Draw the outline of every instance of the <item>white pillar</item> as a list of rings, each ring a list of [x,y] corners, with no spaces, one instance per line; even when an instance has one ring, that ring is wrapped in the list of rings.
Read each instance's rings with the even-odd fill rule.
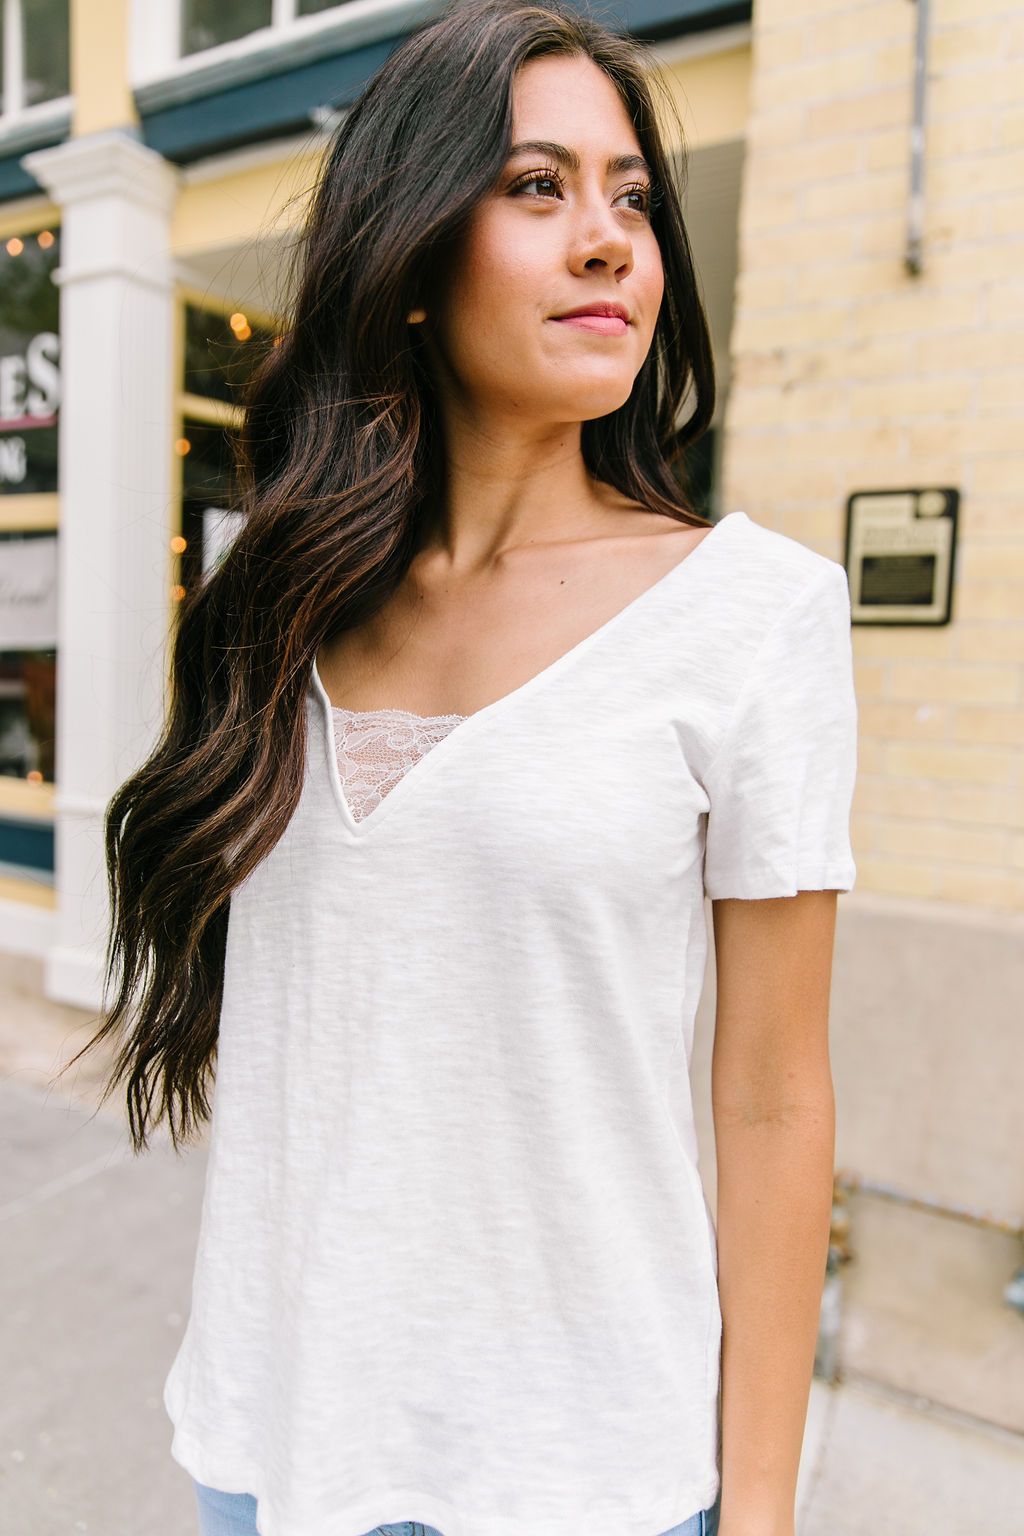
[[[86,135],[22,156],[22,163],[61,208],[60,313],[62,398],[58,429],[59,481],[57,710],[55,836],[57,912],[54,943],[45,960],[46,996],[92,1010],[99,1009],[109,917],[103,850],[103,816],[111,794],[153,747],[163,722],[169,613],[172,442],[174,390],[174,277],[169,232],[179,180],[177,170],[128,131],[118,129]]]

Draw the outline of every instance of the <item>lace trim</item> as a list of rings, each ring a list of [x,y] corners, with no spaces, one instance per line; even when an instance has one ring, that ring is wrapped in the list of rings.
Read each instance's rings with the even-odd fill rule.
[[[425,754],[467,716],[459,714],[420,715],[396,707],[362,712],[332,705],[333,731],[340,777],[347,803],[356,821],[371,813],[393,787]]]

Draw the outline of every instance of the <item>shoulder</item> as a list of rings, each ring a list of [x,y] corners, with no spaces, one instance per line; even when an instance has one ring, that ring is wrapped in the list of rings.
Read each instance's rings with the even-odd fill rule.
[[[850,596],[845,566],[791,537],[756,521],[740,510],[727,514],[719,548],[720,561],[713,599],[714,613],[707,616],[713,625],[722,662],[731,653],[733,668],[740,673],[771,633],[824,623],[850,625]]]
[[[850,640],[850,598],[845,566],[785,534],[734,510],[719,522],[718,544],[713,580],[704,584],[699,601],[699,621],[714,663],[704,668],[704,685],[725,714],[733,708],[742,687],[761,669],[791,664],[799,656],[805,663],[822,647],[838,654]]]
[[[727,515],[730,521],[735,519],[732,540],[729,547],[730,585],[746,606],[752,623],[771,621],[793,600],[820,590],[826,595],[847,587],[846,571],[842,565],[790,536],[760,523],[739,510]]]

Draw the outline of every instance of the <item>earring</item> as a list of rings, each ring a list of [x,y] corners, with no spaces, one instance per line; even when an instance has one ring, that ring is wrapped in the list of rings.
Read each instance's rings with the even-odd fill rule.
[[[421,308],[412,310],[407,317],[407,321],[409,324],[423,322],[426,318],[426,310]]]

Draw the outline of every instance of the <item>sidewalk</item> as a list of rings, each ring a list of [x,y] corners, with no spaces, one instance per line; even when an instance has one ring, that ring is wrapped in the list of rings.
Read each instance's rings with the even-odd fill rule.
[[[160,1394],[187,1317],[206,1154],[205,1143],[176,1156],[162,1132],[151,1154],[132,1157],[119,1097],[94,1113],[103,1062],[88,1058],[51,1089],[46,1081],[93,1032],[87,1015],[39,1001],[41,974],[36,961],[0,961],[0,1217],[5,1261],[0,1272],[5,1389],[0,1396],[0,1536],[196,1536],[189,1477],[169,1456],[171,1429]],[[953,1536],[967,1530],[999,1536],[1024,1536],[1024,1440],[894,1396],[868,1382],[847,1381],[836,1387],[814,1381],[798,1489],[798,1536]]]

